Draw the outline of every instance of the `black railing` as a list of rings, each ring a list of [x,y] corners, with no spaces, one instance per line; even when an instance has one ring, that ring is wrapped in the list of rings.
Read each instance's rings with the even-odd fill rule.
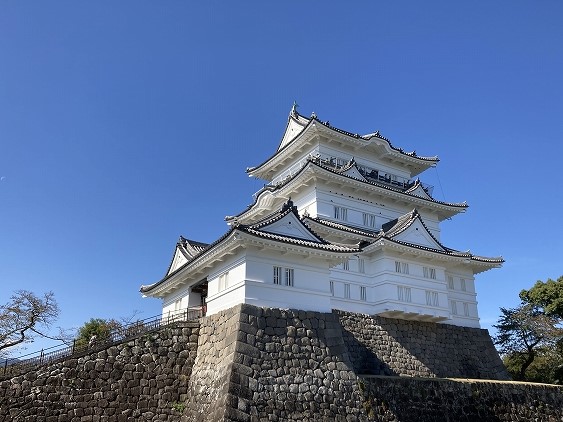
[[[67,344],[63,346],[58,345],[50,348],[20,356],[16,358],[6,358],[0,370],[0,376],[4,377],[9,376],[15,376],[33,369],[39,366],[49,364],[70,357],[95,351],[127,340],[148,332],[153,331],[163,326],[183,321],[189,321],[196,320],[204,315],[204,310],[200,307],[195,308],[190,308],[174,311],[140,320],[130,324],[111,330],[108,336],[101,339],[93,338],[88,342],[74,339],[71,344]]]

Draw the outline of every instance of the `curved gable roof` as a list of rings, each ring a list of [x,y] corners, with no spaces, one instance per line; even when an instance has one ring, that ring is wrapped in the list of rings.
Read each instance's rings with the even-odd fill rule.
[[[314,112],[309,119],[303,116],[297,112],[294,105],[290,113],[284,134],[276,152],[262,163],[256,166],[247,168],[247,173],[252,176],[260,177],[260,171],[266,168],[272,161],[280,156],[292,146],[305,138],[302,136],[314,127],[323,132],[329,137],[336,135],[339,138],[365,146],[372,144],[381,144],[390,153],[394,155],[398,158],[402,157],[407,162],[414,164],[417,169],[416,174],[437,163],[440,159],[436,156],[418,156],[416,151],[406,152],[401,148],[394,147],[389,139],[381,135],[378,131],[365,135],[361,135],[343,130],[330,125],[328,121],[324,122],[319,119]]]

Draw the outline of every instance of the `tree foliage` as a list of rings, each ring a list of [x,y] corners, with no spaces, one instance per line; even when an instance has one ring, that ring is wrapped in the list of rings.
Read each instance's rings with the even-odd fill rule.
[[[91,318],[91,319],[78,329],[78,336],[76,340],[76,345],[81,346],[86,346],[95,335],[95,337],[97,342],[103,342],[109,339],[113,331],[122,328],[122,324],[114,319]]]
[[[523,302],[539,307],[543,308],[546,314],[554,316],[563,319],[563,275],[556,280],[549,279],[545,282],[541,281],[537,281],[531,289],[527,290],[522,290],[520,293],[520,297]]]
[[[544,313],[542,309],[530,304],[523,303],[519,307],[510,309],[501,308],[502,315],[499,319],[498,324],[493,326],[498,330],[494,340],[500,353],[509,358],[510,367],[514,378],[518,380],[526,380],[526,371],[542,350],[547,351],[554,349],[563,336],[563,330],[558,327],[559,319]]]
[[[31,342],[36,336],[40,336],[53,339],[62,340],[60,336],[56,337],[46,334],[58,317],[60,310],[52,292],[43,293],[43,296],[38,296],[31,292],[26,290],[19,290],[12,295],[8,303],[4,305],[0,305],[0,353],[15,346]]]

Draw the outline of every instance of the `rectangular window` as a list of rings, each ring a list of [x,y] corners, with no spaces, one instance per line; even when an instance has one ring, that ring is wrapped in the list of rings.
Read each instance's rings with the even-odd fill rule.
[[[409,274],[409,267],[408,263],[401,262],[399,261],[395,261],[395,268],[397,273],[405,274]]]
[[[436,279],[436,269],[434,268],[427,267],[423,267],[423,274],[425,278],[434,279]]]
[[[376,225],[376,219],[375,215],[367,213],[363,213],[363,225],[369,227],[375,227]]]
[[[360,289],[360,300],[365,301],[367,300],[367,295],[366,288],[365,286],[361,286]]]
[[[229,272],[227,271],[219,276],[219,291],[221,291],[225,290],[228,286],[228,276]]]
[[[177,299],[174,304],[174,310],[177,311],[181,310],[181,304],[182,300],[181,299]]]
[[[426,303],[428,306],[437,307],[439,306],[439,299],[438,292],[432,291],[428,291],[428,290],[424,293],[426,293]]]
[[[456,301],[452,301],[454,300],[450,301],[451,311],[452,314],[454,315],[458,315],[457,306],[457,305]]]
[[[348,260],[344,262],[343,261],[342,268],[344,270],[349,271],[349,262]]]
[[[349,299],[350,297],[350,284],[346,284],[348,283],[344,284],[344,298]]]
[[[281,280],[282,268],[277,266],[274,266],[273,269],[273,283],[278,285],[281,284]]]
[[[294,270],[289,268],[286,268],[285,271],[285,285],[288,286],[293,286],[294,284]]]
[[[331,296],[334,296],[334,281],[330,281],[330,290]]]
[[[469,304],[467,303],[463,303],[464,311],[464,316],[468,317],[470,316],[469,309]]]
[[[339,220],[346,221],[347,221],[347,209],[343,207],[338,206],[334,206],[334,218]]]
[[[411,288],[409,287],[401,286],[397,286],[398,300],[404,302],[411,302]]]
[[[454,281],[453,276],[449,275],[447,277],[448,285],[448,289],[453,290],[454,290]]]
[[[358,271],[361,273],[365,273],[365,263],[364,259],[360,258],[358,260]]]
[[[461,280],[460,278],[461,289],[462,291],[466,291],[466,280],[462,278]]]

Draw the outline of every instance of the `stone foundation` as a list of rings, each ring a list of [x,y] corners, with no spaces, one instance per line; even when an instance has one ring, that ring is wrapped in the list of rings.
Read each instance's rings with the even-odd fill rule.
[[[217,421],[423,421],[563,421],[563,388],[556,386],[500,381],[439,378],[446,376],[506,379],[506,373],[486,331],[442,325],[395,320],[341,312],[325,313],[259,308],[248,305],[239,305],[196,322],[165,327],[124,343],[37,369],[20,376],[0,382],[0,422],[46,421],[50,422]]]

